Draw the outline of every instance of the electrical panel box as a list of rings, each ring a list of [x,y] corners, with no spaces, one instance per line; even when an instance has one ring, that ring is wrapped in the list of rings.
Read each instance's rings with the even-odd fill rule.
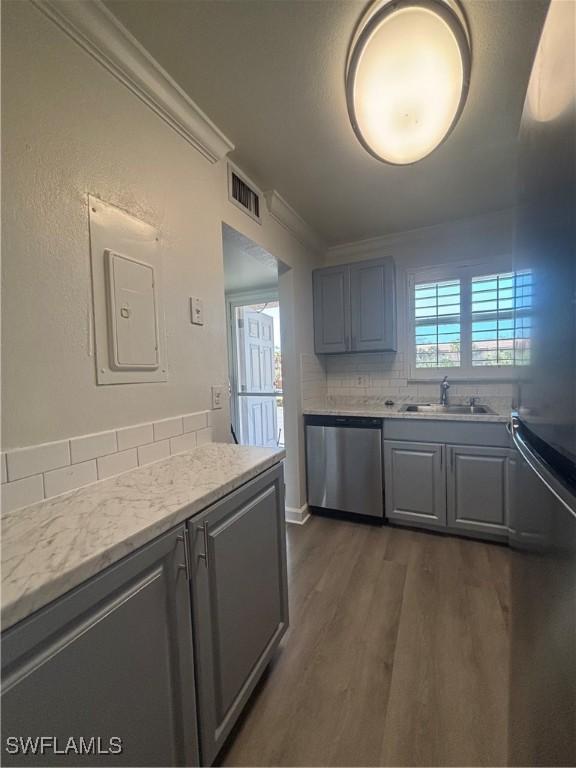
[[[157,320],[157,303],[155,295],[154,265],[144,263],[111,251],[107,249],[106,254],[108,301],[110,331],[110,363],[115,370],[156,370],[159,366]]]
[[[94,330],[97,383],[102,385],[167,381],[168,376],[162,295],[161,242],[158,230],[124,211],[97,198],[89,196],[90,243],[94,316]]]

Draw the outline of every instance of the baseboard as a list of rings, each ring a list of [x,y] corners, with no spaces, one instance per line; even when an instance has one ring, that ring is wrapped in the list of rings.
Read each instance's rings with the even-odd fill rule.
[[[299,525],[303,525],[307,522],[310,517],[308,510],[308,505],[305,503],[302,507],[298,508],[285,507],[285,516],[286,522]]]

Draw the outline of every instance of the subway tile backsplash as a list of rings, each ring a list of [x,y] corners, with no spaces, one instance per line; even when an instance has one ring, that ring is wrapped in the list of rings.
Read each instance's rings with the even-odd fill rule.
[[[70,439],[70,443],[72,463],[74,464],[114,453],[118,451],[116,431],[108,431]]]
[[[75,437],[65,440],[10,450],[1,455],[2,485],[2,511],[8,511],[32,504],[42,500],[168,457],[212,440],[211,411],[202,411],[172,418],[94,434]]]
[[[92,459],[79,463],[75,464],[59,469],[53,470],[44,474],[44,480],[45,494],[46,498],[58,495],[60,494],[94,482],[98,479],[96,459]]]
[[[8,475],[8,480],[13,481],[39,474],[67,465],[71,464],[70,447],[70,440],[42,444],[12,451],[6,456]]]
[[[403,354],[391,352],[317,356],[313,354],[302,354],[301,359],[301,374],[302,404],[304,409],[321,403],[354,402],[372,403],[389,399],[396,401],[438,401],[440,376],[437,383],[410,382],[409,366]],[[513,382],[491,382],[487,381],[459,382],[452,380],[450,390],[451,402],[464,402],[473,395],[499,412],[506,412],[515,400],[516,388]]]
[[[2,509],[12,509],[29,505],[41,500],[45,498],[44,491],[44,476],[40,474],[11,482],[7,482],[2,485]]]
[[[154,441],[153,424],[149,423],[121,429],[117,430],[118,451],[123,451],[153,442]]]
[[[97,459],[97,465],[98,479],[104,479],[130,470],[138,466],[137,448],[132,448],[125,451],[120,451],[110,455],[101,457]]]

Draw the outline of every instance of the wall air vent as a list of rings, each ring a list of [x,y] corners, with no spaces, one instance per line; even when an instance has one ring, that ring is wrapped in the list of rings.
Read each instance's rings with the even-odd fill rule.
[[[259,223],[261,222],[260,207],[260,194],[252,184],[247,182],[230,163],[228,166],[228,192],[229,200]]]

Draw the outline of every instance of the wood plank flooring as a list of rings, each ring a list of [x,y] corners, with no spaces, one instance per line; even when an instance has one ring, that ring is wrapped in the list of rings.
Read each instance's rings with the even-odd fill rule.
[[[498,545],[413,531],[314,517],[304,527],[288,525],[291,626],[265,678],[259,686],[239,724],[219,758],[219,764],[229,766],[493,766],[506,764],[508,648],[508,550]]]

